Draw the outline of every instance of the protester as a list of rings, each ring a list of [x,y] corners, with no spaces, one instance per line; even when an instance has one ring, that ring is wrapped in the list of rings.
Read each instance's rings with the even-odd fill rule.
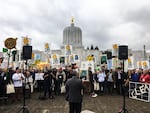
[[[53,97],[51,97],[51,93],[52,89],[51,91],[52,78],[52,70],[49,70],[45,72],[43,77],[44,79],[44,98],[45,96],[45,99],[48,92],[48,97],[51,98]]]
[[[61,89],[62,85],[65,81],[66,79],[66,75],[62,68],[61,68],[57,71],[56,75],[56,79],[58,84],[56,85],[58,85],[57,89],[57,93],[60,94],[61,93]]]
[[[90,84],[90,89],[91,89],[90,93],[92,97],[95,95],[94,90],[94,77],[91,69],[93,68],[89,67],[88,70],[88,74],[89,78],[88,76]]]
[[[116,88],[118,94],[122,94],[122,90],[123,82],[123,73],[121,69],[122,68],[118,68],[115,73],[115,76]]]
[[[144,70],[142,75],[140,77],[140,82],[145,83],[150,83],[150,76],[148,70]]]
[[[30,90],[30,93],[33,93],[33,79],[31,73],[28,71],[26,71],[25,76],[26,85],[26,89]]]
[[[6,91],[6,74],[4,69],[1,69],[0,72],[0,97],[5,97]]]
[[[105,79],[106,75],[104,72],[103,73],[101,69],[100,69],[97,76],[99,84],[99,92],[100,94],[104,94],[105,88],[104,90],[105,86]]]
[[[112,95],[113,94],[114,84],[114,75],[112,71],[113,70],[109,70],[109,72],[107,74],[107,83],[108,93]]]
[[[139,76],[139,71],[140,70],[136,69],[134,74],[131,75],[131,78],[132,82],[139,82],[140,74]]]
[[[21,99],[21,95],[23,90],[22,89],[23,85],[23,81],[25,78],[23,74],[22,74],[20,69],[18,68],[20,67],[16,67],[16,73],[13,74],[12,79],[14,84],[15,90],[15,100],[16,100],[20,101]]]

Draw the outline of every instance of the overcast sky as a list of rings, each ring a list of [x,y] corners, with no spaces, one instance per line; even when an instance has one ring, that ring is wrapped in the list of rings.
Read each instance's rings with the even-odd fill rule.
[[[150,49],[150,0],[0,0],[0,48],[4,47],[4,42],[6,38],[11,37],[18,37],[17,44],[17,49],[21,48],[21,36],[27,36],[32,39],[32,45],[34,49],[44,50],[44,44],[48,42],[48,43],[52,43],[52,49],[56,49],[62,44],[63,34],[63,30],[66,26],[70,26],[70,20],[72,16],[75,18],[75,25],[82,29],[82,34],[83,44],[85,48],[89,45],[93,44],[103,50],[110,49],[112,48],[112,44],[127,44],[130,48],[135,50],[139,49],[143,49],[143,45],[146,44],[146,49]]]

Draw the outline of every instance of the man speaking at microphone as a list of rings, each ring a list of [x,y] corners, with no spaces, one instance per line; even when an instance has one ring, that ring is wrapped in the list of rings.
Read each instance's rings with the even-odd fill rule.
[[[69,103],[69,113],[81,113],[82,105],[83,89],[83,85],[81,80],[80,80],[76,71],[75,70],[72,74],[72,78],[68,79],[66,83],[66,99]]]

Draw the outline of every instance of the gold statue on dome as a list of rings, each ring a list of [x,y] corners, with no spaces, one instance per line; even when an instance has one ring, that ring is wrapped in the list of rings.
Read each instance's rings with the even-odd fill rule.
[[[74,24],[74,17],[72,16],[71,20],[71,24]]]

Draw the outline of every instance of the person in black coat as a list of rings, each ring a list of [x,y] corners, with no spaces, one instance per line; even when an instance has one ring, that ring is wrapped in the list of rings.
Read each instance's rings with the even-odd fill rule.
[[[5,95],[5,79],[4,81],[5,77],[5,74],[1,68],[0,73],[0,97],[4,97]]]
[[[91,95],[94,94],[94,83],[93,74],[90,66],[88,69],[88,74],[90,83],[91,89],[90,93]]]
[[[49,71],[45,72],[43,77],[44,79],[44,95],[45,99],[48,91],[49,96],[48,94],[49,98],[51,98],[51,91],[52,77],[52,71],[51,70],[47,70]]]
[[[123,85],[124,86],[126,81],[128,77],[126,73],[121,70],[121,68],[118,68],[117,72],[115,72],[115,77],[116,85],[116,89],[118,94],[124,94],[125,93],[123,87],[124,89]]]
[[[82,81],[77,77],[77,73],[75,70],[72,74],[72,78],[68,79],[66,83],[66,99],[69,103],[69,113],[81,113],[82,102],[83,92],[83,86]]]

